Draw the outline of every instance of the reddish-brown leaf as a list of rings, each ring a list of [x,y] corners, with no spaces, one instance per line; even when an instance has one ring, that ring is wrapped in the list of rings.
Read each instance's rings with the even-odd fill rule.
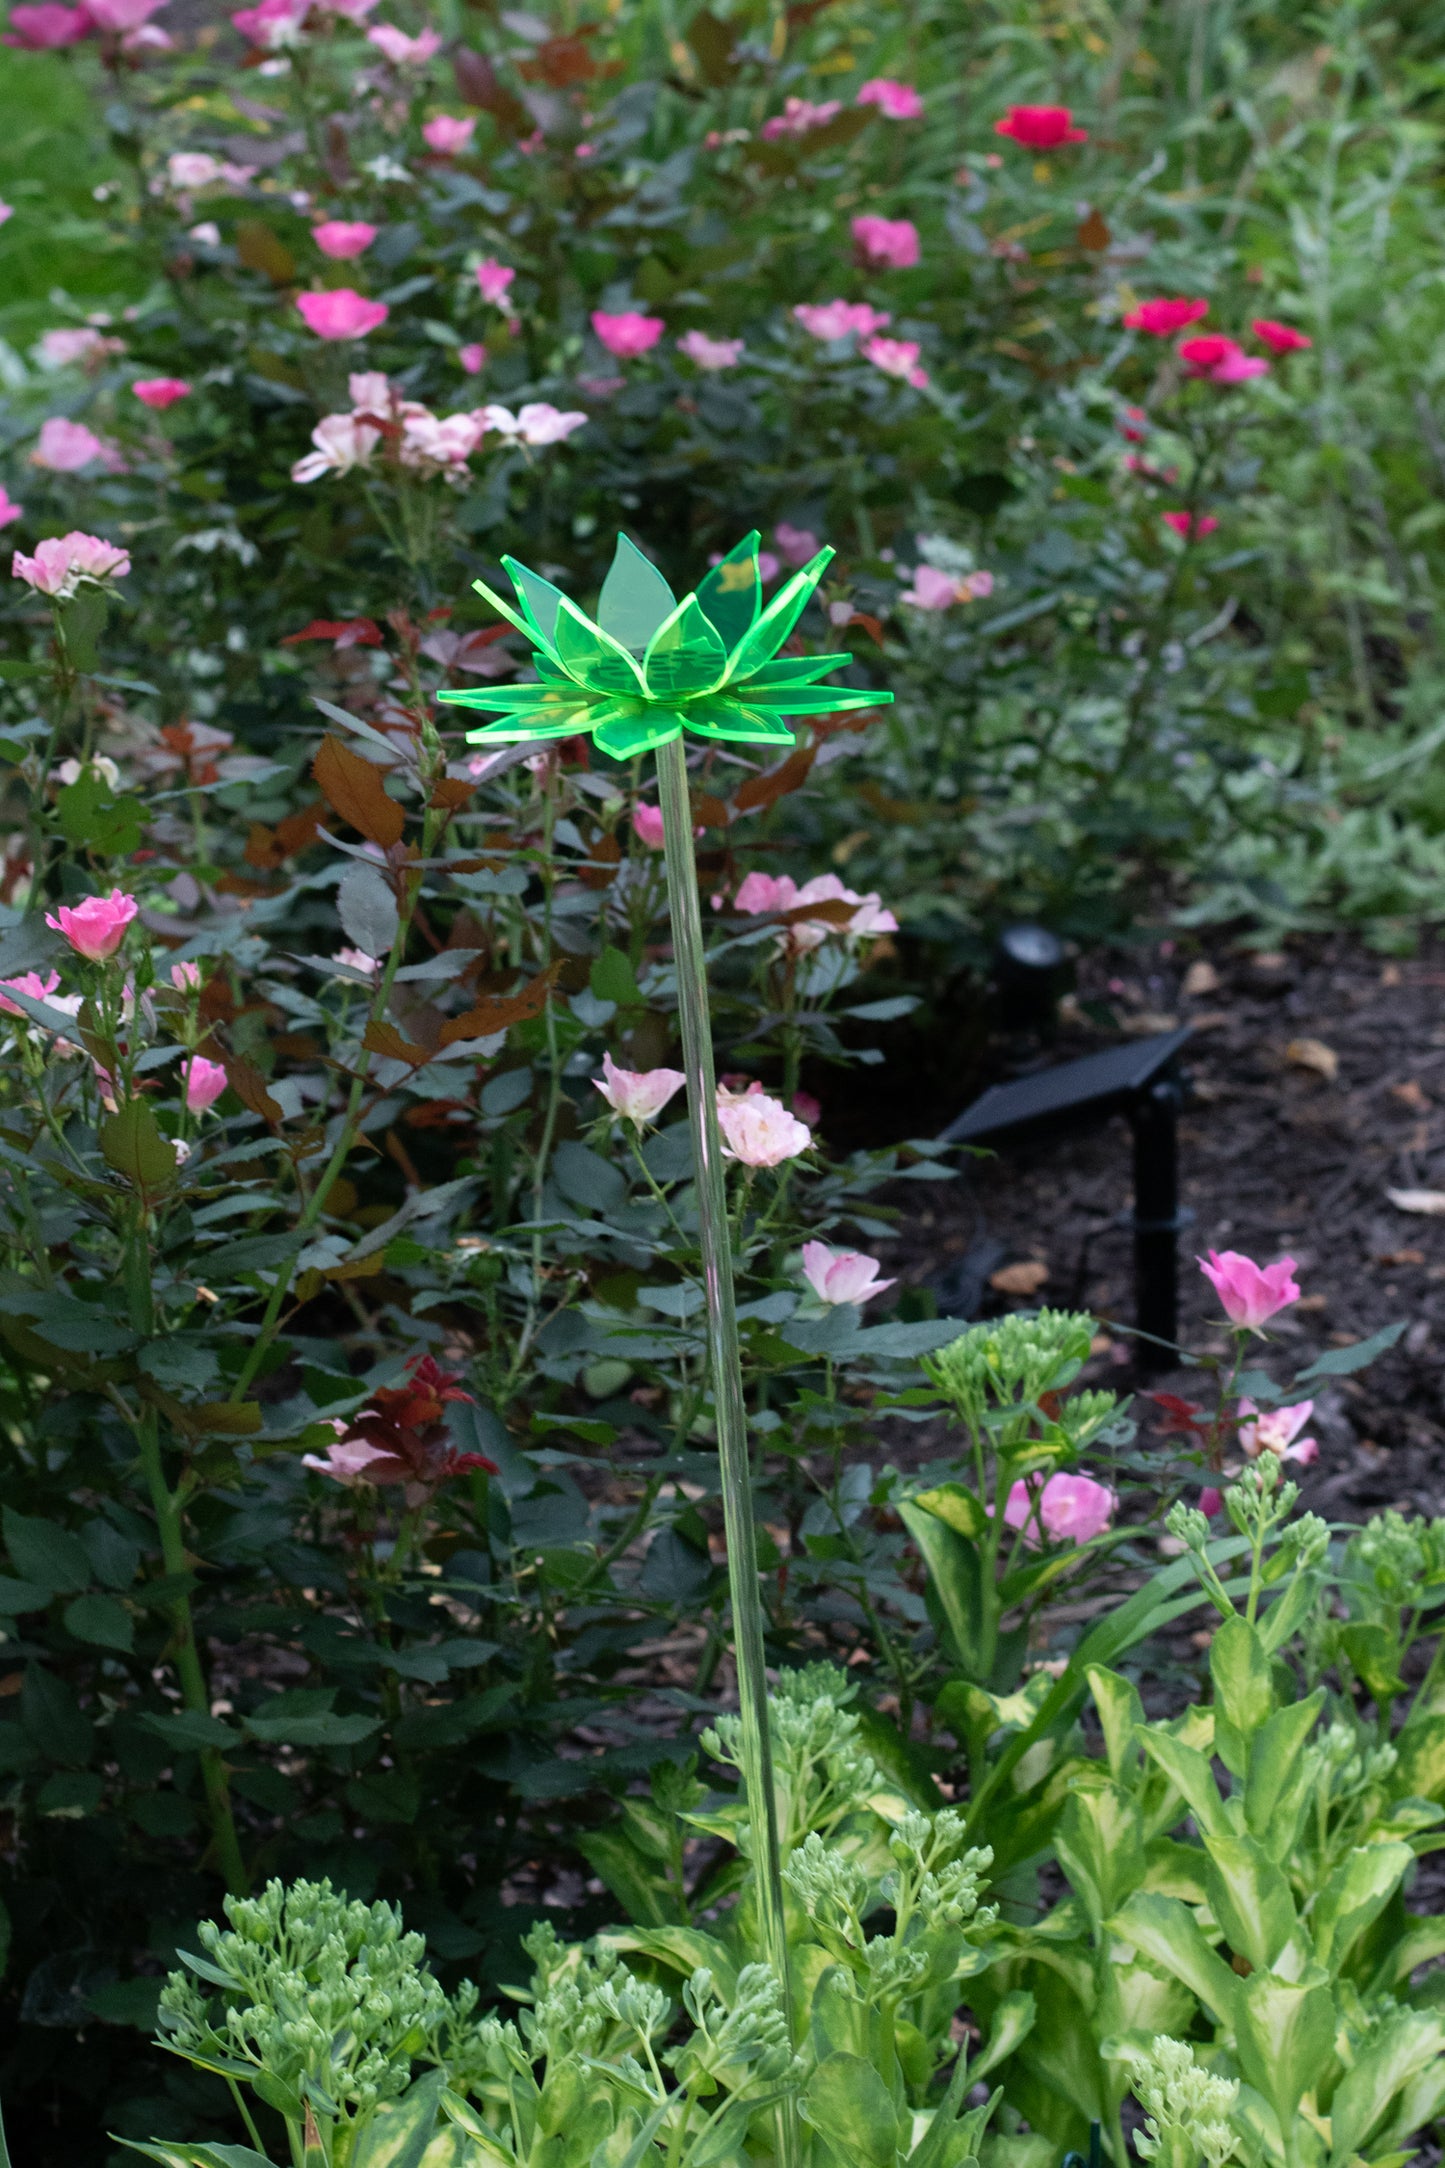
[[[555,961],[515,993],[507,996],[484,1000],[470,1010],[447,1021],[441,1032],[441,1045],[447,1046],[466,1040],[489,1037],[544,1012],[551,988],[561,969],[560,962]]]
[[[691,808],[696,826],[726,828],[730,821],[730,812],[726,803],[716,795],[706,792],[694,792],[691,798]]]
[[[432,1058],[430,1052],[410,1041],[390,1022],[373,1020],[367,1024],[363,1037],[363,1047],[387,1059],[403,1061],[416,1068]]]
[[[432,809],[458,810],[468,803],[474,792],[475,786],[464,778],[443,776],[435,783],[429,804]]]
[[[400,841],[404,823],[403,808],[386,794],[380,770],[327,733],[312,763],[312,774],[332,809],[362,835],[386,849]]]
[[[274,1129],[283,1118],[283,1110],[270,1094],[263,1073],[248,1057],[226,1052],[221,1056],[230,1086],[248,1109],[260,1116]]]
[[[780,766],[765,774],[747,778],[739,789],[734,802],[738,813],[769,807],[800,787],[806,781],[816,758],[817,747],[796,748]]]

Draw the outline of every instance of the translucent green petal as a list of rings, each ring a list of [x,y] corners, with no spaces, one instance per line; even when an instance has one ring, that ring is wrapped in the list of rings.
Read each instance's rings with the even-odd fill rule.
[[[512,606],[497,594],[482,580],[478,579],[472,583],[474,592],[478,594],[497,612],[534,644],[540,639],[538,628],[530,618],[519,614]]]
[[[682,719],[678,712],[659,706],[651,706],[645,713],[603,725],[595,731],[594,742],[600,750],[617,759],[628,759],[669,742],[681,733]]]
[[[727,648],[732,649],[754,624],[761,605],[761,585],[758,566],[759,533],[755,529],[721,559],[699,584],[695,595],[700,607],[716,629]]]
[[[597,614],[598,625],[622,646],[640,655],[658,628],[676,608],[676,599],[666,579],[640,550],[623,534],[619,533],[612,565],[602,587]]]
[[[580,690],[574,681],[564,678],[561,691],[552,683],[513,685],[498,685],[442,691],[435,695],[440,703],[490,710],[497,713],[523,712],[556,704],[560,697],[565,705],[577,705]]]
[[[643,667],[649,698],[666,700],[710,690],[721,681],[727,664],[727,650],[693,594],[687,596],[655,631],[644,656]]]
[[[544,716],[504,718],[466,733],[466,742],[478,745],[551,739],[582,734],[591,730],[594,711],[590,705],[579,705],[570,710],[549,709]]]
[[[892,695],[852,689],[847,690],[825,687],[759,687],[753,680],[744,687],[729,687],[728,691],[753,708],[775,713],[796,715],[821,714],[888,704]]]
[[[555,648],[555,623],[560,606],[566,598],[553,584],[505,554],[500,560],[515,588],[524,615],[539,644],[548,648]]]
[[[555,644],[558,657],[574,681],[598,692],[645,697],[645,686],[640,670],[629,652],[583,614],[568,598],[562,597],[555,621]]]
[[[689,704],[683,714],[687,728],[694,733],[712,739],[742,742],[763,742],[791,745],[795,742],[794,735],[780,718],[749,708],[741,702],[725,698],[700,699]]]
[[[852,661],[854,657],[845,653],[814,656],[777,657],[763,664],[746,680],[746,693],[749,698],[756,688],[811,682]]]
[[[835,554],[831,547],[822,550],[786,582],[750,631],[734,649],[729,664],[729,682],[744,679],[759,669],[761,664],[771,658],[789,635]]]

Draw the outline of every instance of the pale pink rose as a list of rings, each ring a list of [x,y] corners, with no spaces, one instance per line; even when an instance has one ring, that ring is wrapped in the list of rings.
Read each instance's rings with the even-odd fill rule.
[[[194,961],[188,960],[172,964],[169,975],[172,987],[179,992],[186,993],[199,989],[202,983],[202,975],[200,965]]]
[[[790,909],[798,900],[797,884],[788,875],[774,876],[755,871],[748,874],[740,885],[735,898],[735,909],[750,915],[778,912]]]
[[[1211,1250],[1207,1259],[1196,1259],[1202,1273],[1212,1284],[1230,1321],[1240,1327],[1258,1331],[1272,1316],[1300,1299],[1301,1290],[1292,1277],[1296,1261],[1288,1256],[1262,1269],[1244,1254],[1228,1251],[1219,1254]]]
[[[1087,1477],[1059,1473],[1049,1478],[1039,1490],[1036,1477],[1029,1482],[1019,1481],[1012,1486],[1005,1505],[1004,1518],[1008,1525],[1025,1531],[1025,1542],[1034,1547],[1040,1542],[1039,1527],[1055,1541],[1087,1542],[1109,1528],[1116,1502],[1113,1491]]]
[[[933,612],[945,610],[960,600],[960,582],[956,576],[926,564],[919,564],[912,576],[912,584],[901,592],[899,600],[915,608]]]
[[[1208,373],[1212,382],[1223,384],[1234,384],[1261,377],[1269,373],[1270,364],[1261,357],[1246,355],[1240,351],[1227,356]]]
[[[348,392],[356,413],[391,418],[397,402],[393,387],[384,372],[373,370],[351,372],[348,377]]]
[[[1237,1412],[1241,1419],[1238,1435],[1241,1448],[1250,1459],[1256,1459],[1264,1450],[1273,1453],[1282,1461],[1294,1460],[1306,1466],[1319,1456],[1316,1438],[1298,1436],[1312,1414],[1314,1405],[1312,1400],[1261,1412],[1250,1398],[1241,1397]]]
[[[993,594],[995,583],[994,573],[986,569],[980,569],[965,575],[959,583],[959,599],[964,601],[986,599]]]
[[[193,387],[185,380],[172,377],[136,380],[131,386],[132,394],[146,406],[154,411],[162,411],[190,395]]]
[[[677,349],[697,367],[707,372],[721,371],[737,365],[744,351],[744,342],[741,338],[731,339],[718,339],[694,328],[676,340]]]
[[[9,46],[32,51],[50,50],[72,45],[85,37],[90,26],[84,10],[56,4],[56,0],[39,0],[39,4],[19,4],[10,9],[7,29],[0,41]]]
[[[437,114],[425,123],[422,129],[423,138],[432,150],[444,156],[453,156],[469,147],[475,131],[476,119]]]
[[[792,314],[813,337],[830,342],[850,335],[867,336],[886,327],[892,320],[890,312],[876,310],[868,303],[850,303],[840,299],[824,304],[797,304]]]
[[[894,79],[874,78],[861,85],[855,96],[855,105],[874,105],[887,118],[898,120],[920,117],[924,110],[924,102],[918,91],[911,86]]]
[[[684,1073],[661,1067],[647,1072],[633,1072],[618,1067],[612,1060],[610,1053],[603,1053],[603,1080],[594,1080],[595,1086],[615,1112],[640,1126],[652,1123],[686,1081]]]
[[[50,417],[42,425],[37,443],[30,456],[31,465],[62,473],[78,472],[96,460],[107,462],[108,446],[85,425],[62,417]]]
[[[736,1096],[719,1087],[717,1115],[725,1155],[751,1168],[773,1167],[808,1150],[812,1142],[811,1131],[777,1100],[759,1090]]]
[[[233,13],[230,19],[235,29],[253,45],[266,52],[278,52],[299,46],[310,9],[310,0],[260,0],[257,6]]]
[[[638,839],[647,849],[656,850],[664,847],[664,822],[660,807],[640,801],[633,810],[632,825]]]
[[[352,415],[331,415],[323,418],[313,430],[311,440],[315,449],[294,464],[291,471],[293,481],[304,484],[312,482],[329,473],[345,474],[357,466],[366,467],[381,436],[380,430]]]
[[[307,326],[315,335],[329,341],[344,341],[365,336],[386,322],[390,312],[387,304],[371,301],[351,288],[304,292],[296,296],[296,306]]]
[[[486,365],[488,356],[486,347],[478,342],[471,342],[464,345],[458,350],[457,359],[464,371],[470,375],[478,375]]]
[[[872,214],[863,214],[850,221],[856,252],[863,264],[907,269],[920,261],[920,242],[917,228],[909,219],[891,220]]]
[[[35,591],[62,600],[71,598],[81,580],[99,583],[108,577],[125,577],[131,569],[127,550],[77,530],[63,537],[47,539],[37,544],[33,558],[16,551],[12,559],[12,577],[26,581]]]
[[[595,310],[591,316],[593,330],[604,347],[620,359],[631,359],[645,353],[657,343],[665,328],[664,320],[631,311],[613,314]]]
[[[863,341],[860,351],[871,364],[887,375],[906,381],[916,388],[924,388],[929,382],[928,374],[919,364],[920,347],[918,342],[874,336]]]
[[[501,305],[506,301],[509,289],[517,274],[515,268],[504,265],[494,258],[488,257],[476,269],[475,277],[482,299],[490,304]]]
[[[224,1066],[195,1054],[187,1065],[185,1073],[185,1099],[188,1110],[194,1114],[199,1114],[209,1109],[227,1088],[227,1075]]]
[[[148,52],[158,53],[175,51],[177,42],[161,27],[152,23],[146,23],[133,30],[125,33],[121,40],[121,51],[129,57]]]
[[[188,238],[202,246],[215,247],[220,245],[221,239],[220,229],[214,221],[203,220],[188,229]]]
[[[192,190],[206,186],[220,179],[222,172],[222,163],[208,152],[175,152],[167,159],[167,177],[174,188],[185,190]]]
[[[354,947],[344,947],[336,953],[333,961],[342,966],[369,976],[374,976],[379,967],[378,960],[366,952]]]
[[[333,260],[351,260],[363,254],[373,243],[380,229],[365,221],[328,220],[312,229],[312,238],[323,254]]]
[[[805,1244],[801,1252],[804,1276],[820,1300],[829,1305],[860,1305],[896,1284],[895,1279],[879,1279],[879,1261],[865,1253],[835,1249],[815,1239]]]
[[[149,17],[166,4],[166,0],[83,0],[83,10],[91,22],[100,30],[111,33],[124,33],[137,30],[148,22]]]
[[[787,929],[788,943],[797,953],[816,948],[833,933],[852,938],[871,938],[898,930],[898,923],[893,913],[882,906],[877,891],[862,895],[846,887],[836,874],[815,876],[796,892],[795,905],[800,906],[828,901],[845,902],[855,907],[849,920],[837,926],[828,919],[801,920]]]
[[[301,1464],[322,1473],[350,1488],[367,1479],[367,1471],[378,1462],[393,1462],[393,1456],[360,1438],[338,1438],[323,1457],[310,1454],[303,1455]]]
[[[34,1000],[48,1002],[60,985],[59,973],[51,972],[44,979],[35,970],[14,978],[0,981],[0,987],[12,988]],[[26,1013],[17,1004],[0,994],[0,1011],[13,1016],[22,1016]]]
[[[787,96],[784,113],[766,120],[758,131],[764,140],[801,136],[813,130],[827,125],[841,110],[841,102],[837,100],[814,103],[796,96]]]
[[[466,479],[468,459],[481,443],[486,426],[481,414],[459,413],[441,418],[407,401],[401,408],[403,428],[397,455],[402,465],[422,471],[445,474],[448,479],[460,483]]]
[[[393,66],[423,66],[441,49],[441,35],[429,28],[425,28],[415,36],[410,36],[391,24],[377,24],[366,31],[367,41],[378,49]]]
[[[99,330],[91,326],[57,328],[44,333],[38,343],[39,359],[48,367],[59,367],[91,363],[100,364],[109,354],[124,351],[124,341],[107,337]]]
[[[6,223],[14,214],[14,206],[0,199],[0,226]]]
[[[60,906],[57,915],[46,914],[46,925],[64,935],[75,952],[93,962],[103,961],[115,953],[124,938],[125,930],[138,911],[137,901],[116,887],[108,896],[91,896],[75,907]]]
[[[24,507],[10,498],[4,485],[0,485],[0,531],[12,524],[23,516]]]
[[[812,531],[796,528],[785,522],[778,522],[773,533],[782,561],[793,569],[801,568],[817,554],[821,546],[819,539]]]
[[[588,422],[589,416],[578,410],[560,411],[547,402],[529,402],[515,415],[503,405],[489,404],[482,411],[484,426],[508,440],[532,447],[543,447],[562,442]]]

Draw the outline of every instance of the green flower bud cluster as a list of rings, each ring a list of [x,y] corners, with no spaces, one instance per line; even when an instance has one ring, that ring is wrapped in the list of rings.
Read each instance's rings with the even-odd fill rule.
[[[1088,1357],[1095,1323],[1087,1314],[1043,1309],[1032,1315],[1017,1312],[995,1323],[977,1325],[940,1350],[921,1358],[924,1371],[973,1428],[981,1428],[990,1406],[1007,1409],[1037,1402],[1042,1393],[1060,1390],[1072,1380]],[[1090,1402],[1108,1400],[1112,1404],[1112,1395],[1089,1395]]]
[[[846,1707],[857,1691],[837,1667],[821,1663],[781,1673],[770,1707],[775,1784],[779,1802],[780,1840],[785,1848],[800,1841],[806,1831],[831,1830],[849,1814],[863,1808],[880,1781],[876,1764],[857,1742],[861,1720]],[[713,1758],[733,1767],[742,1767],[741,1720],[726,1714],[702,1735],[702,1745]]]
[[[1219,2078],[1202,2066],[1188,2043],[1159,2034],[1147,2049],[1133,2048],[1128,2057],[1131,2087],[1146,2115],[1145,2131],[1135,2136],[1135,2148],[1143,2160],[1160,2163],[1160,2168],[1221,2168],[1235,2151],[1236,2135],[1230,2119],[1238,2099],[1239,2083]]]

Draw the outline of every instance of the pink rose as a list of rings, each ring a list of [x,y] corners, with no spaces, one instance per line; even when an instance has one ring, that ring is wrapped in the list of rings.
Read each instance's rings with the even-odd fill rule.
[[[1266,319],[1253,319],[1251,325],[1252,333],[1279,355],[1310,348],[1313,342],[1307,335],[1293,327],[1276,320]]]
[[[0,981],[0,987],[12,988],[34,1000],[47,1002],[60,986],[59,973],[51,972],[43,980],[39,973],[32,971],[15,978]],[[13,1016],[22,1016],[26,1013],[17,1004],[0,994],[0,1011]]]
[[[797,304],[792,314],[811,335],[820,340],[831,342],[850,335],[866,336],[887,326],[892,320],[891,313],[877,310],[867,303],[850,303],[840,299],[824,304]]]
[[[735,898],[735,909],[750,915],[778,912],[790,909],[798,899],[797,885],[788,875],[774,876],[755,871],[748,874],[740,885]]]
[[[469,147],[475,131],[476,119],[444,115],[436,115],[425,123],[422,129],[423,139],[433,151],[445,156],[453,156]]]
[[[684,1073],[661,1067],[647,1072],[635,1072],[622,1069],[613,1062],[609,1052],[603,1058],[603,1078],[594,1084],[616,1113],[640,1126],[652,1123],[686,1081]]]
[[[173,989],[185,993],[199,989],[202,983],[202,973],[198,963],[189,960],[175,963],[171,967],[169,976]]]
[[[62,473],[78,472],[95,460],[108,461],[108,446],[85,425],[62,417],[50,417],[42,425],[36,446],[30,455],[31,465]]]
[[[1237,349],[1209,372],[1209,381],[1221,384],[1233,384],[1259,378],[1269,373],[1270,364],[1261,357],[1247,355]]]
[[[1236,341],[1222,334],[1209,333],[1182,340],[1177,350],[1190,376],[1221,382],[1237,381],[1244,377],[1266,373],[1269,365],[1255,357],[1252,367]]]
[[[440,50],[442,39],[436,31],[426,28],[414,37],[389,24],[378,24],[367,30],[366,38],[395,67],[424,65]]]
[[[193,387],[185,380],[172,377],[137,380],[131,387],[133,395],[151,410],[162,411],[190,395]]]
[[[38,343],[40,359],[48,366],[63,367],[79,363],[99,366],[109,354],[124,351],[124,341],[106,338],[96,327],[58,327],[44,333]]]
[[[1307,1466],[1318,1457],[1318,1443],[1314,1438],[1297,1436],[1314,1411],[1312,1399],[1261,1413],[1249,1397],[1241,1397],[1237,1412],[1241,1419],[1238,1435],[1240,1446],[1248,1458],[1256,1460],[1263,1451],[1274,1453],[1282,1461],[1293,1460]]]
[[[841,101],[835,100],[814,103],[794,95],[786,97],[784,113],[766,120],[758,131],[763,141],[800,136],[827,125],[841,110]]]
[[[324,255],[333,260],[351,260],[363,254],[376,238],[379,228],[365,221],[328,220],[312,229],[312,238]]]
[[[233,26],[249,43],[264,51],[277,52],[299,46],[310,9],[310,0],[259,0],[259,5],[233,13],[230,18]]]
[[[1052,150],[1064,143],[1087,140],[1087,131],[1074,127],[1070,108],[1053,106],[1010,105],[1006,117],[995,122],[995,133],[1012,138],[1022,146],[1041,152]]]
[[[1057,1473],[1039,1487],[1037,1478],[1013,1484],[1003,1510],[1006,1524],[1024,1531],[1027,1544],[1038,1545],[1040,1522],[1044,1534],[1056,1541],[1087,1542],[1109,1528],[1116,1501],[1111,1489],[1087,1477]]]
[[[0,199],[0,225],[5,224],[14,214],[14,206]]]
[[[559,410],[547,402],[528,402],[515,415],[503,405],[489,404],[482,411],[484,426],[512,442],[519,442],[530,447],[543,447],[564,441],[576,430],[586,425],[589,417],[580,410]]]
[[[676,342],[678,350],[699,368],[708,372],[720,371],[736,365],[745,349],[743,339],[716,339],[695,328],[681,336]]]
[[[23,516],[24,507],[10,498],[4,485],[0,485],[0,531],[12,524]]]
[[[9,46],[32,51],[48,50],[69,46],[84,38],[90,26],[84,10],[56,4],[56,0],[40,0],[40,4],[22,4],[11,7],[6,33],[0,41]]]
[[[599,340],[607,350],[622,359],[636,358],[650,349],[657,343],[665,328],[664,320],[630,311],[614,314],[594,310],[591,317],[592,326]]]
[[[166,4],[166,0],[83,0],[83,10],[91,22],[100,30],[112,33],[132,32],[142,27],[159,8]]]
[[[224,1066],[195,1054],[185,1069],[185,1099],[188,1110],[194,1114],[199,1114],[209,1109],[227,1088],[227,1076]]]
[[[821,546],[819,539],[812,531],[796,528],[785,522],[779,522],[773,533],[782,561],[792,568],[797,569],[808,563],[818,552]]]
[[[1193,514],[1183,510],[1165,511],[1161,516],[1163,523],[1185,540],[1202,538],[1217,530],[1219,523],[1218,518],[1208,514]]]
[[[490,304],[501,305],[506,301],[509,289],[517,274],[515,268],[504,265],[494,258],[488,257],[476,269],[475,277],[482,299]]]
[[[331,290],[303,292],[296,297],[296,305],[307,326],[316,336],[331,341],[343,341],[365,336],[386,322],[390,312],[386,304],[369,300],[349,287]]]
[[[637,838],[647,849],[656,850],[664,847],[664,822],[660,807],[640,801],[633,810],[632,825]]]
[[[872,214],[863,214],[850,221],[856,252],[863,264],[908,269],[920,261],[919,231],[909,219],[891,220]]]
[[[381,437],[381,431],[353,414],[325,416],[313,429],[311,441],[315,449],[293,465],[290,476],[295,483],[308,484],[329,473],[345,474],[358,466],[365,467]]]
[[[338,1438],[337,1442],[330,1446],[325,1457],[308,1454],[302,1456],[302,1465],[320,1472],[349,1487],[366,1480],[368,1470],[379,1462],[392,1462],[394,1457],[386,1451],[359,1438]]]
[[[115,888],[109,896],[91,896],[75,907],[60,906],[57,915],[46,914],[46,925],[64,935],[75,952],[93,962],[105,961],[119,948],[128,925],[137,914],[138,906],[134,898]]]
[[[63,537],[47,539],[39,543],[31,558],[18,551],[12,557],[12,577],[26,581],[36,592],[63,600],[71,598],[81,580],[98,583],[109,577],[123,577],[131,571],[127,550],[77,530]]]
[[[777,1100],[759,1090],[736,1096],[719,1087],[716,1113],[723,1140],[724,1155],[752,1168],[773,1167],[808,1150],[812,1142],[811,1131]]]
[[[1300,1299],[1301,1289],[1292,1277],[1296,1261],[1290,1256],[1262,1268],[1242,1254],[1231,1251],[1217,1253],[1211,1250],[1207,1259],[1196,1259],[1202,1273],[1212,1284],[1231,1323],[1256,1332],[1274,1315]]]
[[[915,88],[895,79],[873,78],[861,85],[855,96],[855,105],[873,105],[887,118],[900,120],[920,117],[925,109],[923,99]]]
[[[901,591],[899,601],[927,611],[943,611],[955,603],[987,598],[993,591],[994,577],[991,572],[980,570],[959,577],[921,563],[912,574],[912,584]]]
[[[379,960],[359,948],[345,947],[335,954],[333,961],[344,968],[369,976],[375,976],[379,966]]]
[[[860,350],[864,357],[883,373],[907,382],[920,390],[929,383],[928,373],[919,365],[919,342],[875,336],[863,341]]]
[[[1207,300],[1178,297],[1160,297],[1143,301],[1123,318],[1124,326],[1160,338],[1171,337],[1207,315],[1209,307]]]
[[[486,364],[488,356],[486,347],[478,342],[471,342],[464,345],[458,350],[457,359],[464,371],[470,375],[479,374]]]
[[[820,1300],[829,1305],[860,1305],[897,1283],[892,1279],[879,1279],[879,1261],[865,1253],[836,1250],[816,1239],[805,1244],[802,1250],[802,1264],[805,1277]]]

